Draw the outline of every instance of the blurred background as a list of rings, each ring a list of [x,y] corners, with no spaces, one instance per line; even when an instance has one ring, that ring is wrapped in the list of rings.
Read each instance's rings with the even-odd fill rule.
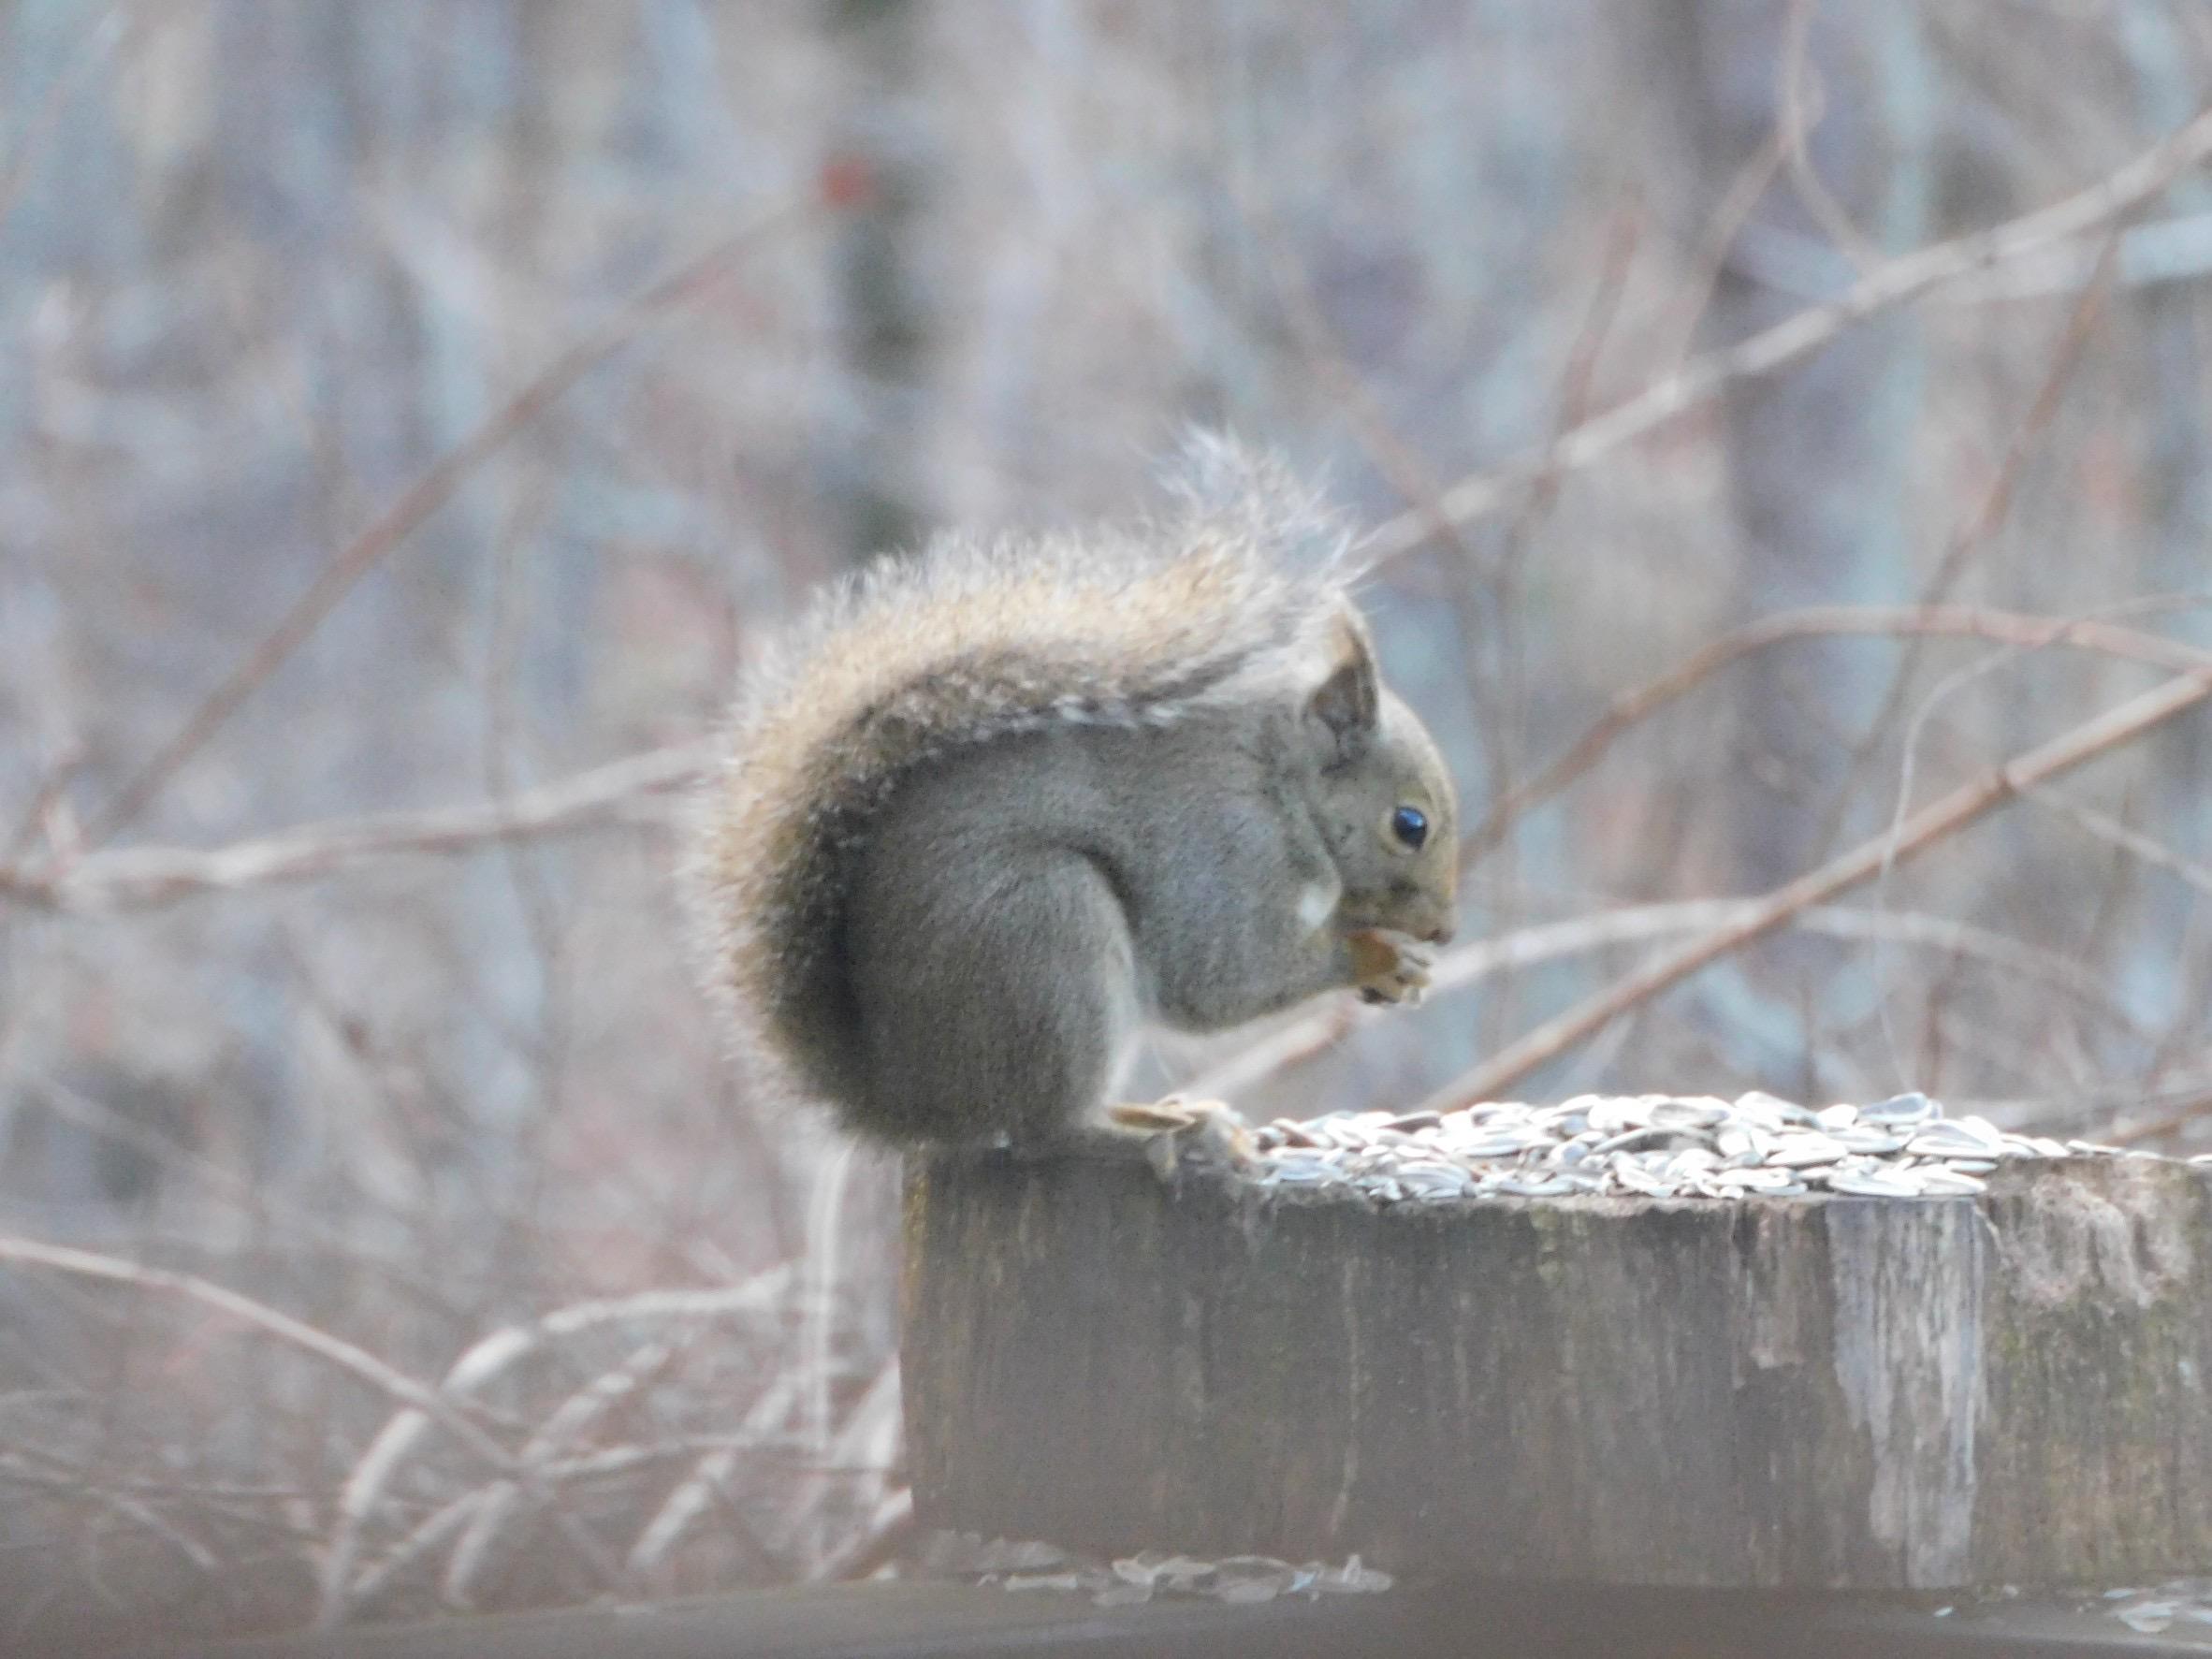
[[[1915,1087],[2012,1126],[2185,1151],[2212,1096],[2212,722],[2201,706],[2125,735],[1992,813],[1908,845],[1870,880],[1782,904],[1778,926],[1538,1054],[1515,1041],[1783,888],[2212,652],[2211,153],[2212,15],[2187,0],[1402,0],[1325,5],[493,0],[0,0],[0,1618],[18,1637],[160,1611],[172,1628],[232,1629],[856,1575],[908,1548],[895,1370],[896,1168],[734,1084],[688,968],[674,886],[685,797],[736,672],[814,585],[942,527],[1054,525],[1144,509],[1158,457],[1196,420],[1281,449],[1378,534],[1368,594],[1390,675],[1447,743],[1478,840],[1449,987],[1413,1014],[1303,1010],[1285,1030],[1158,1051],[1154,1078],[1223,1086],[1250,1116],[1413,1102],[1472,1076],[1518,1096],[1653,1089],[1870,1100]],[[440,1379],[508,1461],[403,1408]]]

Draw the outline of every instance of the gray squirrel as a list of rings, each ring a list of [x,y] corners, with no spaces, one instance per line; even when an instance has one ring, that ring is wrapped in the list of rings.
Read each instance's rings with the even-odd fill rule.
[[[746,679],[732,712],[729,760],[705,794],[691,883],[709,975],[744,1059],[772,1089],[827,1100],[852,1131],[889,1143],[1047,1142],[1096,1124],[1147,1020],[1196,1032],[1223,1030],[1341,986],[1378,1002],[1415,999],[1427,983],[1427,946],[1449,939],[1456,911],[1455,803],[1448,770],[1419,719],[1379,681],[1371,637],[1351,599],[1351,540],[1337,517],[1281,465],[1215,437],[1191,440],[1170,508],[1122,527],[986,542],[950,537],[829,591]]]

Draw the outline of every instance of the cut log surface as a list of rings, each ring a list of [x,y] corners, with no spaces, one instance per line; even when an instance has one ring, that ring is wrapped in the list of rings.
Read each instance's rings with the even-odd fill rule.
[[[1712,1586],[1895,1589],[1987,1584],[2118,1584],[2212,1564],[2212,1170],[2166,1160],[2103,1157],[2007,1162],[1973,1198],[1489,1199],[1383,1206],[1345,1188],[1263,1187],[1230,1171],[1182,1170],[1171,1182],[1132,1158],[946,1152],[914,1159],[908,1173],[904,1377],[917,1510],[924,1523],[1113,1553],[1151,1549],[1366,1562],[1397,1572]]]

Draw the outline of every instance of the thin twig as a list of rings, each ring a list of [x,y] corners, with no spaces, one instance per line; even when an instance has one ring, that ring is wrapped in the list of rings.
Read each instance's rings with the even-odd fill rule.
[[[2163,1098],[2173,1103],[2152,1116],[2118,1123],[2103,1132],[2102,1139],[2114,1145],[2136,1145],[2147,1141],[2163,1140],[2175,1137],[2212,1113],[2212,1088],[2200,1085],[2196,1088],[2166,1092]]]
[[[0,855],[0,872],[9,864],[22,857],[42,835],[51,844],[72,845],[76,838],[66,815],[66,791],[71,781],[85,767],[88,756],[80,744],[72,743],[51,760]]]
[[[1506,836],[1524,814],[1551,798],[1591,768],[1623,733],[1676,701],[1723,669],[1757,651],[1793,640],[1831,635],[1876,636],[1927,634],[1972,638],[2036,648],[2059,647],[2088,651],[2184,673],[2212,666],[2212,653],[2163,636],[2093,619],[2052,618],[1977,607],[1893,608],[1829,606],[1779,613],[1721,634],[1664,675],[1615,695],[1601,714],[1547,766],[1499,800],[1462,840],[1462,867],[1471,866]]]
[[[2027,645],[2011,645],[1988,653],[1943,677],[1922,700],[1905,731],[1888,831],[1892,847],[1913,800],[1915,772],[1924,732],[1940,708],[1959,691],[2011,665],[2039,648]],[[1876,1005],[1881,1027],[1893,1067],[1897,1086],[1907,1086],[1919,1069],[1906,1062],[1892,1012],[1887,977],[1877,975]],[[1849,792],[1841,792],[1835,801],[1834,815],[1812,848],[1812,857],[1826,857],[1849,799]],[[1873,901],[1877,910],[1886,909],[1895,852],[1877,870]],[[1855,769],[1883,733],[1890,716],[1884,714],[1871,724],[1852,755]],[[1901,709],[1907,666],[1899,665],[1889,688],[1893,706]],[[2128,601],[2117,609],[2130,615],[2147,605],[2168,603],[2162,598]],[[1925,636],[1914,636],[1907,643],[1907,658],[1923,643]],[[2103,619],[2101,616],[2078,618],[2082,620]]]
[[[840,1581],[866,1579],[896,1556],[917,1531],[911,1490],[900,1487],[880,1498],[867,1522],[820,1562],[815,1577],[820,1581]]]
[[[808,1578],[822,1578],[822,1562],[834,1551],[822,1548],[821,1521],[834,1481],[838,1476],[857,1474],[873,1479],[877,1490],[864,1495],[870,1504],[877,1499],[895,1460],[900,1428],[900,1371],[895,1354],[882,1364],[869,1388],[853,1407],[840,1434],[817,1457],[810,1457],[776,1535],[776,1547],[789,1552],[804,1543]]]
[[[26,1466],[29,1461],[18,1452],[0,1452],[0,1482],[97,1504],[164,1539],[205,1576],[219,1577],[225,1569],[220,1559],[204,1545],[125,1488],[147,1489],[149,1482],[124,1480],[111,1483],[93,1478],[57,1459],[50,1460],[59,1472],[50,1472]]]
[[[502,1483],[496,1482],[460,1492],[426,1515],[391,1549],[354,1579],[349,1606],[356,1614],[367,1608],[405,1572],[471,1524]],[[735,1456],[736,1452],[758,1448],[733,1446],[731,1436],[691,1436],[678,1440],[639,1445],[617,1445],[569,1457],[557,1457],[542,1464],[537,1472],[548,1482],[572,1482],[610,1477],[679,1460],[695,1460],[703,1454]]]
[[[1272,208],[1253,189],[1236,192],[1243,217],[1263,257],[1293,341],[1306,365],[1326,386],[1332,403],[1371,464],[1412,511],[1423,518],[1426,534],[1471,564],[1473,556],[1441,508],[1442,481],[1398,429],[1346,349],[1314,293],[1310,280]]]
[[[129,1286],[141,1290],[184,1297],[240,1320],[342,1368],[444,1429],[497,1469],[515,1469],[516,1460],[442,1392],[402,1373],[368,1351],[274,1308],[196,1275],[138,1264],[122,1259],[13,1236],[0,1235],[0,1259]]]
[[[95,913],[159,907],[207,893],[318,879],[396,858],[457,853],[528,838],[587,833],[627,822],[640,799],[679,789],[712,768],[718,745],[705,740],[644,751],[486,805],[375,815],[315,823],[218,848],[131,848],[92,854],[56,875],[0,867],[0,897],[50,910]]]
[[[1617,693],[1598,718],[1536,775],[1501,797],[1462,840],[1462,867],[1471,866],[1506,837],[1527,812],[1553,798],[1592,768],[1624,733],[1675,703],[1719,672],[1755,652],[1795,640],[1833,635],[1876,637],[1922,634],[1974,638],[2028,648],[2064,647],[2182,672],[2212,668],[2212,653],[2159,635],[2092,618],[2058,618],[1967,606],[1900,609],[1834,606],[1779,613],[1724,633],[1651,682]],[[1322,1010],[1259,1039],[1189,1082],[1186,1091],[1203,1097],[1229,1097],[1342,1041],[1370,1011],[1351,1006]],[[1533,927],[1462,948],[1440,963],[1433,983],[1439,990],[1512,967],[1594,947],[1584,923]],[[1673,907],[1654,906],[1594,920],[1618,923],[1621,939],[1674,932]],[[1692,901],[1739,905],[1755,900]]]
[[[564,1401],[531,1436],[520,1452],[521,1463],[543,1478],[550,1474],[550,1465],[598,1420],[665,1367],[677,1351],[670,1344],[655,1341],[644,1344],[616,1366],[598,1376]],[[525,1486],[521,1481],[502,1478],[480,1494],[475,1513],[454,1547],[440,1592],[447,1607],[473,1608],[477,1581],[503,1529],[524,1507]],[[621,1568],[610,1559],[609,1579],[619,1579]]]
[[[1810,135],[1825,115],[1826,95],[1810,63],[1811,34],[1819,0],[1793,0],[1778,77],[1779,130],[1784,167],[1801,206],[1835,244],[1839,252],[1862,272],[1878,265],[1881,252],[1856,226],[1844,207],[1815,171],[1809,151]]]
[[[2116,290],[2128,291],[2198,281],[2212,270],[2212,213],[2199,211],[2126,228],[2107,281]],[[1944,309],[1978,308],[2025,301],[2042,301],[2074,293],[2094,279],[2101,255],[2068,245],[2011,264],[1981,280],[1951,285],[1940,298]]]
[[[1431,997],[1466,989],[1503,972],[1688,933],[1704,934],[1753,918],[1761,900],[1739,898],[1689,900],[1627,907],[1579,918],[1522,927],[1454,949],[1438,960],[1432,976]],[[1817,906],[1789,919],[1793,929],[1847,939],[1896,940],[1979,961],[2056,987],[2110,1022],[2134,1032],[2133,1021],[2110,999],[2099,976],[2065,958],[1989,929],[1934,916]],[[1370,1022],[1394,1016],[1348,999],[1291,1019],[1178,1087],[1188,1098],[1232,1099],[1259,1083],[1319,1055]]]
[[[789,1268],[779,1266],[728,1288],[653,1291],[574,1304],[523,1324],[504,1327],[478,1340],[454,1362],[430,1398],[448,1412],[454,1400],[479,1390],[549,1341],[604,1324],[637,1319],[715,1317],[777,1307],[790,1281]],[[412,1408],[396,1413],[371,1440],[342,1489],[337,1527],[321,1564],[322,1598],[318,1625],[327,1628],[342,1623],[360,1594],[349,1581],[364,1528],[398,1467],[426,1431],[429,1407],[410,1402]],[[507,1465],[530,1477],[518,1459]]]
[[[2118,230],[2117,225],[2105,235],[2095,278],[2072,308],[2059,343],[2030,407],[2015,432],[1977,508],[1954,534],[1919,597],[1919,604],[1929,607],[1946,602],[1970,563],[2005,522],[2033,449],[2052,420],[2104,307]],[[1912,636],[1892,668],[1875,714],[1851,749],[1841,779],[1811,842],[1810,857],[1823,857],[1833,848],[1874,754],[1903,708],[1922,655],[1924,636]]]
[[[2144,864],[2167,873],[2212,897],[2212,866],[2192,861],[2114,817],[2073,800],[2056,789],[2035,788],[2023,792],[2030,801],[2061,817],[2088,834],[2121,851]]]
[[[1718,286],[1730,267],[1730,255],[1780,168],[1788,137],[1779,123],[1737,173],[1711,211],[1688,264],[1695,278],[1682,284],[1682,298],[1669,307],[1673,318],[1666,327],[1654,332],[1676,337],[1667,357],[1678,373],[1684,369]]]
[[[645,1585],[655,1576],[695,1521],[709,1507],[735,1467],[740,1452],[761,1446],[782,1433],[803,1393],[803,1375],[797,1368],[786,1366],[754,1403],[732,1436],[733,1444],[718,1447],[698,1460],[690,1475],[674,1488],[638,1534],[626,1560],[626,1571],[633,1585]],[[748,1539],[765,1555],[774,1554],[767,1543],[754,1535]]]
[[[799,1285],[803,1361],[808,1389],[803,1418],[803,1442],[809,1463],[819,1470],[831,1457],[832,1401],[836,1382],[837,1295],[843,1272],[845,1202],[855,1180],[857,1148],[848,1140],[832,1145],[816,1171],[807,1222],[807,1271]],[[819,1539],[809,1536],[806,1554],[817,1555]],[[788,1535],[779,1542],[788,1548],[793,1539]]]
[[[1496,510],[1536,476],[1584,468],[1698,407],[1737,381],[1769,373],[1814,352],[1855,324],[1949,283],[2082,235],[2142,209],[2212,152],[2212,110],[2207,110],[2162,141],[2089,187],[2054,205],[1979,233],[1947,240],[1887,262],[1836,297],[1736,343],[1697,356],[1677,371],[1535,452],[1492,472],[1469,476],[1445,492],[1441,503],[1446,517],[1457,526]],[[1402,513],[1378,527],[1365,545],[1379,562],[1408,553],[1427,539],[1429,518],[1422,513]]]
[[[1744,918],[1666,954],[1544,1024],[1445,1088],[1428,1103],[1433,1110],[1457,1109],[1507,1087],[1615,1020],[1711,963],[1785,925],[1795,916],[1936,845],[2016,795],[2114,749],[2212,697],[2212,668],[2200,668],[2153,689],[2015,759],[1915,813],[1894,832],[1878,836],[1759,899]]]
[[[350,1587],[338,1619],[371,1604],[400,1575],[470,1522],[482,1497],[481,1489],[473,1489],[446,1502],[416,1523],[396,1547],[360,1573]]]
[[[804,202],[779,207],[648,286],[609,321],[566,350],[465,439],[439,458],[395,503],[333,557],[274,627],[198,705],[172,735],[125,783],[88,832],[88,845],[101,845],[137,820],[177,771],[318,627],[347,591],[455,495],[476,469],[532,423],[583,376],[630,342],[664,313],[699,294],[726,266],[794,220],[809,205]]]
[[[84,91],[94,75],[139,24],[139,20],[125,9],[120,0],[110,0],[84,34],[72,57],[53,79],[28,119],[21,124],[15,150],[0,171],[0,224],[4,224],[25,195],[36,164],[42,159],[76,96]]]
[[[1527,556],[1536,530],[1555,511],[1562,495],[1563,474],[1549,467],[1533,479],[1519,508],[1503,527],[1491,568],[1491,608],[1497,623],[1483,701],[1494,713],[1484,723],[1484,741],[1492,790],[1510,795],[1521,773],[1528,723],[1529,693],[1523,596]],[[1641,237],[1640,216],[1623,208],[1612,213],[1596,284],[1572,342],[1559,385],[1553,438],[1584,420],[1597,369],[1611,333]],[[1498,867],[1486,871],[1481,892],[1491,914],[1500,925],[1518,921],[1513,898],[1518,887],[1513,847],[1502,847]],[[1481,1038],[1488,1042],[1519,1019],[1511,990],[1484,1007]],[[1475,573],[1467,567],[1459,579],[1471,583]],[[1468,638],[1472,672],[1477,641]]]

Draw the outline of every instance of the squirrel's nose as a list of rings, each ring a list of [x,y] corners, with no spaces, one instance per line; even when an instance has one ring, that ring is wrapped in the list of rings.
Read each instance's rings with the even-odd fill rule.
[[[1417,936],[1425,942],[1439,946],[1447,945],[1455,934],[1455,921],[1448,917]]]

